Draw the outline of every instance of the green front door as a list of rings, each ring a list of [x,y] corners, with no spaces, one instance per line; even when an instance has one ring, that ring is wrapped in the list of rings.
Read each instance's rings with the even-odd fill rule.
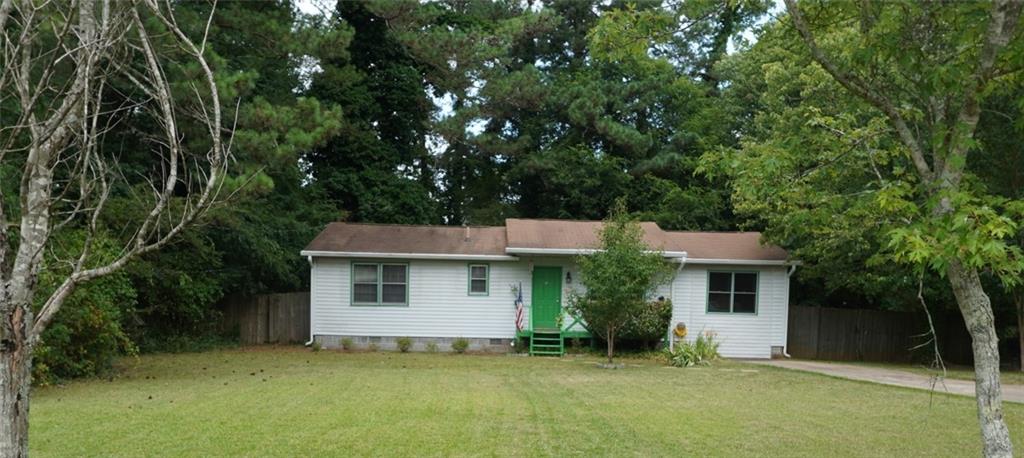
[[[557,320],[561,310],[561,267],[544,267],[538,266],[533,268],[532,283],[531,308],[532,330],[558,330]]]

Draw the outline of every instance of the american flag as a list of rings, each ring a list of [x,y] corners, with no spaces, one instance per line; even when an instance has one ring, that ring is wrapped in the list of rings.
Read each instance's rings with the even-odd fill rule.
[[[515,321],[517,331],[523,331],[524,308],[524,304],[522,294],[522,284],[520,283],[517,292],[517,296],[515,302],[515,308],[516,312]]]

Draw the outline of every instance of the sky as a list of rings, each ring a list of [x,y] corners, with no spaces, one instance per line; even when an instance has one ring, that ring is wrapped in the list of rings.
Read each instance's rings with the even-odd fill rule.
[[[329,8],[334,2],[323,0],[296,0],[295,5],[302,13],[309,14],[317,14]]]

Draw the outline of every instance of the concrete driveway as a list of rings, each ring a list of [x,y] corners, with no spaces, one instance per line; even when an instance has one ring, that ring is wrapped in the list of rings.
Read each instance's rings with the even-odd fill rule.
[[[787,369],[810,372],[854,380],[871,382],[895,386],[928,390],[933,389],[938,392],[943,392],[974,397],[975,393],[975,385],[974,381],[948,379],[934,382],[932,377],[911,372],[884,368],[819,361],[793,360],[758,360],[748,362]],[[1024,385],[1014,385],[1002,384],[1003,401],[1024,403]]]

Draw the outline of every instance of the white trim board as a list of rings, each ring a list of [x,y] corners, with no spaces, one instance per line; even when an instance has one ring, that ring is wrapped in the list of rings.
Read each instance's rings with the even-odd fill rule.
[[[303,256],[322,257],[349,258],[378,258],[401,259],[423,259],[456,260],[503,261],[516,261],[520,259],[516,256],[504,255],[457,254],[437,253],[393,253],[371,252],[347,252],[325,251],[310,251],[304,250],[299,253]]]
[[[504,251],[510,254],[523,254],[546,255],[587,255],[596,253],[601,250],[593,249],[565,249],[537,248],[509,247]],[[672,251],[648,251],[652,253],[660,253],[669,258],[685,258],[688,254],[684,251],[680,252]]]
[[[519,261],[517,254],[530,255],[567,255],[571,256],[592,254],[600,250],[592,249],[560,249],[508,247],[506,251],[508,255],[457,254],[441,253],[400,253],[366,252],[310,251],[305,250],[301,251],[301,256],[316,257],[355,258],[413,259],[459,260],[476,261]],[[800,265],[800,261],[772,260],[733,259],[703,258],[688,258],[686,251],[680,252],[666,251],[661,253],[667,258],[678,258],[692,264],[723,265],[752,265],[785,266]]]
[[[774,260],[758,260],[736,259],[695,258],[688,258],[686,262],[693,264],[733,265],[759,265],[780,266],[799,265],[800,261]]]

